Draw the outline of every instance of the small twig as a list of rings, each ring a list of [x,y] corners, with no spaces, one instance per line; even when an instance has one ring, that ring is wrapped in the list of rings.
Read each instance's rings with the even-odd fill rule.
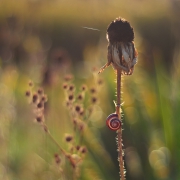
[[[118,154],[118,158],[120,171],[121,179],[124,180],[125,180],[124,162],[123,157],[123,150],[122,145],[123,147],[122,140],[122,125],[121,127],[118,131],[117,129],[117,138]],[[121,69],[117,69],[117,98],[116,109],[116,113],[121,121]]]
[[[57,145],[59,149],[62,153],[69,161],[73,167],[74,169],[76,166],[76,164],[75,163],[67,152],[63,149],[61,147],[51,134],[50,131],[49,131],[47,126],[45,126],[47,125],[43,123],[42,125],[45,131],[49,136],[52,141]]]
[[[45,132],[49,135],[50,139],[57,145],[60,150],[64,155],[66,158],[68,156],[64,149],[61,148],[61,147],[51,134],[49,130],[48,131],[47,127],[44,123],[43,126],[44,127],[46,127],[46,128]]]

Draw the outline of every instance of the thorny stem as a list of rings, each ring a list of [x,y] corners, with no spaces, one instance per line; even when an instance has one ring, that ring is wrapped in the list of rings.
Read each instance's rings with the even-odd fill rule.
[[[117,139],[118,153],[118,157],[120,172],[121,180],[125,180],[124,162],[123,157],[123,151],[122,136],[122,125],[121,127],[118,131],[117,129]],[[117,96],[116,109],[116,113],[121,121],[121,69],[117,69]]]

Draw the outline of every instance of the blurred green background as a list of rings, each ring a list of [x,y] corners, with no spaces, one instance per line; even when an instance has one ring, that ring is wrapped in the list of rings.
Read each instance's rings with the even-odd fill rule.
[[[68,151],[68,146],[64,139],[64,133],[75,134],[71,120],[70,111],[66,106],[66,98],[63,88],[65,74],[73,74],[74,78],[73,83],[76,88],[76,93],[80,93],[81,84],[86,84],[89,88],[96,87],[97,91],[98,102],[93,106],[94,110],[83,138],[83,145],[87,146],[88,152],[81,167],[81,174],[78,179],[108,180],[119,179],[119,175],[115,137],[116,133],[109,130],[105,125],[105,119],[109,114],[114,112],[115,88],[115,75],[111,67],[107,68],[101,75],[92,72],[92,68],[96,67],[98,69],[107,62],[106,56],[107,52],[106,29],[109,23],[117,17],[122,17],[128,20],[134,28],[135,34],[135,44],[138,51],[138,63],[132,76],[123,76],[123,121],[124,125],[123,138],[125,153],[125,164],[127,171],[127,180],[180,180],[180,122],[180,80],[180,19],[180,2],[176,0],[136,0],[132,1],[128,0],[80,0],[20,0],[16,1],[10,0],[0,0],[0,7],[0,180],[37,180],[72,179],[68,169],[72,168],[67,165],[62,166],[65,176],[60,173],[53,159],[54,153],[58,152],[56,145],[48,138],[43,130],[33,119],[32,109],[25,95],[25,91],[29,89],[28,85],[29,79],[35,83],[35,91],[40,85],[48,96],[45,114],[45,121],[54,137],[62,147]],[[85,101],[81,104],[84,108],[91,105],[91,95],[88,90]],[[100,77],[104,83],[97,89],[96,81]],[[94,28],[99,30],[91,30],[82,27]]]

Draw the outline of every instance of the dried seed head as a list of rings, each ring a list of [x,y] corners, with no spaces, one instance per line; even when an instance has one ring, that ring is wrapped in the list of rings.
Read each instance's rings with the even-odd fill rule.
[[[114,69],[120,69],[122,70],[122,74],[130,75],[133,73],[134,67],[134,66],[137,62],[137,54],[134,45],[133,41],[134,39],[134,33],[133,29],[130,25],[129,22],[124,19],[120,18],[116,18],[113,22],[110,23],[107,30],[107,38],[110,43],[108,47],[108,62],[112,62]]]
[[[79,113],[80,116],[83,116],[84,114],[84,110],[81,109],[81,111]]]
[[[88,88],[87,87],[86,85],[82,85],[81,90],[84,91]]]
[[[80,150],[81,152],[81,153],[85,154],[87,151],[87,149],[84,145],[83,148],[82,146]]]
[[[68,87],[68,85],[67,84],[63,84],[63,89],[67,89]]]
[[[66,142],[71,142],[73,140],[73,136],[69,134],[66,134],[65,137]]]
[[[77,152],[80,148],[80,146],[78,144],[76,147]]]
[[[37,91],[38,94],[41,95],[43,94],[43,89],[41,88],[40,87]]]
[[[72,94],[68,96],[68,98],[71,102],[74,98],[74,97]]]
[[[43,102],[39,102],[37,105],[38,108],[43,108],[44,107],[44,103]]]
[[[132,75],[132,74],[134,70],[134,66],[137,62],[137,52],[136,50],[133,42],[126,43],[122,42],[116,42],[118,43],[110,44],[108,49],[108,53],[110,57],[108,61],[110,60],[114,69],[121,69],[122,74],[128,75]]]
[[[95,88],[91,88],[90,91],[92,94],[96,93],[96,89]]]
[[[29,86],[32,87],[33,86],[33,82],[31,81],[29,81]]]
[[[25,94],[28,98],[31,94],[31,92],[30,91],[26,91]]]
[[[41,115],[36,117],[36,121],[39,123],[43,122],[43,116]]]
[[[78,105],[75,106],[75,111],[79,113],[81,109],[82,108]]]
[[[69,87],[69,91],[73,91],[75,89],[74,85],[70,85]]]
[[[41,102],[47,102],[47,100],[48,100],[46,95],[43,95],[41,99]]]
[[[133,29],[130,25],[129,22],[121,18],[117,18],[113,21],[112,21],[108,27],[107,32],[107,38],[109,42],[108,47],[108,52],[107,56],[108,62],[100,69],[99,73],[100,73],[107,67],[111,64],[115,70],[121,70],[121,73],[127,75],[132,75],[132,74],[134,70],[134,66],[137,62],[137,52],[135,48],[133,40],[134,40],[134,33]]]
[[[94,105],[97,101],[97,98],[96,97],[92,97],[91,100]]]
[[[119,17],[120,18],[117,18],[109,24],[108,28],[107,29],[107,38],[110,43],[119,42],[132,42],[134,39],[134,33],[133,29],[130,24],[129,22],[124,19]]]
[[[55,158],[59,156],[57,153],[55,154],[54,155]]]
[[[83,101],[83,95],[81,94],[80,93],[77,97],[77,99],[81,101],[82,99]]]
[[[36,103],[38,99],[38,95],[36,94],[37,93],[33,94],[32,98],[32,102],[35,103]]]

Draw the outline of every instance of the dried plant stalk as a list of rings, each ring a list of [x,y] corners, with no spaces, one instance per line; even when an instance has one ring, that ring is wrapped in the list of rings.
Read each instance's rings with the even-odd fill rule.
[[[122,127],[121,125],[120,129],[117,130],[117,138],[118,154],[118,158],[120,171],[120,175],[122,180],[125,180],[125,171],[124,167],[123,152],[122,136]],[[121,119],[121,70],[119,69],[117,69],[117,94],[116,109],[116,114],[117,114],[119,119]]]
[[[134,67],[137,62],[138,58],[137,57],[137,52],[135,48],[134,42],[134,32],[129,22],[124,19],[119,17],[110,23],[107,29],[108,50],[107,57],[108,61],[99,71],[100,74],[104,69],[110,65],[112,65],[114,69],[117,73],[117,94],[116,109],[116,113],[113,113],[108,116],[106,122],[107,126],[112,130],[116,130],[117,134],[118,158],[121,180],[125,180],[125,173],[124,162],[123,158],[124,154],[122,140],[122,132],[121,105],[121,76],[124,75],[132,75],[134,70]]]

